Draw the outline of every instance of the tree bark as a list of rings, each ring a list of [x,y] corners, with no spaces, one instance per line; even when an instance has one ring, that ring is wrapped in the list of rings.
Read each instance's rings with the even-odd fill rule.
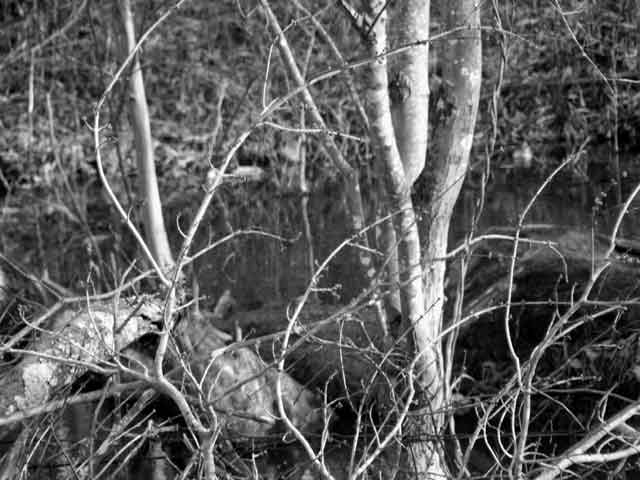
[[[421,352],[426,352],[423,379],[428,395],[428,403],[432,412],[443,412],[443,382],[441,345],[438,336],[442,326],[442,316],[445,299],[444,288],[448,234],[454,207],[467,171],[478,106],[481,81],[481,54],[480,13],[476,0],[457,0],[453,2],[443,2],[442,6],[446,11],[446,29],[453,29],[467,24],[468,29],[456,32],[444,53],[442,86],[438,96],[433,132],[433,138],[427,160],[426,178],[429,195],[422,201],[427,213],[422,236],[425,243],[423,254],[426,264],[424,270],[425,300],[425,315],[415,326],[416,349]],[[444,415],[434,413],[431,418],[435,423],[428,430],[440,431]]]
[[[169,269],[174,263],[164,223],[156,173],[148,108],[143,77],[138,56],[133,61],[129,78],[130,100],[130,113],[134,133],[140,190],[144,198],[143,213],[146,240],[155,259],[163,270]],[[120,12],[124,34],[125,57],[135,48],[136,42],[133,17],[130,0],[119,0],[118,5]]]
[[[101,302],[92,304],[90,309],[80,308],[66,310],[56,317],[50,329],[44,330],[24,350],[25,354],[18,364],[11,368],[1,379],[0,400],[0,420],[28,409],[41,406],[51,399],[60,388],[69,385],[84,373],[95,366],[103,365],[120,350],[147,333],[156,330],[151,322],[159,322],[162,317],[162,303],[156,300],[150,299],[139,305],[123,302],[117,313],[113,311],[113,302]]]
[[[389,64],[391,79],[389,90],[394,131],[401,159],[403,163],[408,184],[412,186],[424,169],[427,148],[429,111],[429,42],[430,1],[420,0],[407,0],[398,4],[398,11],[392,16],[390,24],[390,44],[392,48],[415,44],[413,47],[390,57]]]
[[[20,360],[13,366],[0,371],[0,431],[3,437],[22,425],[24,420],[79,403],[91,401],[96,398],[68,398],[63,402],[50,402],[55,398],[68,394],[68,387],[90,369],[108,376],[120,370],[119,366],[113,359],[122,354],[149,387],[167,395],[175,402],[188,402],[188,408],[200,418],[205,428],[221,428],[227,438],[249,438],[283,433],[276,405],[276,370],[263,362],[254,351],[247,347],[226,346],[218,331],[207,319],[180,325],[175,333],[188,348],[176,361],[184,368],[171,374],[176,387],[168,392],[153,374],[152,359],[145,359],[132,349],[122,350],[145,334],[158,331],[157,325],[162,323],[164,302],[156,298],[147,298],[143,301],[122,299],[116,312],[113,301],[94,302],[87,308],[86,304],[60,312],[23,350],[8,349],[9,353],[21,355]],[[326,427],[319,397],[285,374],[281,379],[283,399],[289,418],[299,430],[314,435],[319,434]],[[0,478],[12,478],[20,458],[20,444],[0,468]],[[81,436],[91,434],[88,426],[74,423],[73,428],[78,427]],[[87,460],[80,455],[65,459],[81,466]],[[117,442],[106,446],[116,449]],[[92,396],[93,392],[79,396]],[[175,376],[182,377],[179,383]]]
[[[441,330],[444,299],[445,262],[448,232],[453,209],[467,168],[479,98],[481,57],[478,7],[472,0],[459,0],[453,4],[445,4],[448,29],[468,24],[469,30],[457,34],[446,54],[442,96],[439,100],[432,152],[429,158],[429,194],[423,205],[429,214],[424,232],[426,267],[422,271],[420,245],[415,216],[409,190],[426,154],[428,79],[428,49],[419,45],[402,54],[394,64],[393,79],[389,81],[385,58],[380,58],[371,65],[368,80],[367,106],[371,124],[371,133],[378,159],[384,163],[391,210],[396,213],[396,228],[400,241],[398,247],[402,287],[401,296],[403,316],[412,332],[413,346],[421,394],[419,410],[412,413],[407,426],[410,435],[422,438],[438,434],[442,426],[444,383],[441,343],[438,337]],[[429,23],[428,2],[409,2],[402,5],[396,19],[399,42],[408,44],[427,38]],[[409,445],[412,476],[420,478],[444,475],[445,471],[440,449],[434,442],[419,441]],[[387,50],[385,1],[371,0],[368,18],[375,19],[369,39],[371,56],[378,56]]]
[[[423,233],[425,241],[425,283],[428,287],[426,300],[427,316],[423,321],[425,327],[419,333],[421,345],[425,346],[431,343],[439,331],[444,300],[444,278],[449,226],[453,211],[468,168],[470,150],[472,145],[481,83],[481,57],[480,14],[477,4],[474,0],[457,0],[454,5],[445,2],[448,29],[468,25],[468,30],[455,32],[451,46],[445,50],[442,86],[438,96],[433,132],[433,139],[428,157],[427,182],[429,195],[420,202],[427,210],[428,214]]]
[[[442,397],[432,393],[442,391],[438,345],[433,342],[439,327],[425,322],[434,320],[427,316],[421,259],[421,249],[417,223],[410,192],[411,188],[394,132],[388,88],[389,84],[386,57],[382,56],[370,64],[367,80],[366,106],[371,126],[370,132],[377,158],[383,165],[391,209],[394,214],[395,224],[399,240],[398,252],[401,286],[401,298],[402,312],[405,323],[403,331],[411,330],[410,354],[415,360],[415,367],[418,372],[418,387],[427,396],[423,400],[428,403]],[[411,443],[408,447],[411,457],[409,467],[413,478],[422,478],[426,475],[435,478],[446,478],[437,444],[423,439]],[[370,34],[370,55],[377,57],[387,50],[387,2],[382,0],[369,1],[369,17],[377,19]],[[408,419],[407,428],[410,433],[436,433],[435,423],[428,420],[435,407],[429,404],[426,413],[412,414]],[[428,82],[426,75],[422,81]],[[427,143],[421,143],[425,149]],[[409,150],[416,148],[414,144]]]

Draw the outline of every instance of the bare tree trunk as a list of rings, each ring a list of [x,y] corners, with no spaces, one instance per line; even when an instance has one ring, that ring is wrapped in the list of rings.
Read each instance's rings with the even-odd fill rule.
[[[428,138],[429,88],[428,76],[429,72],[429,43],[430,0],[407,0],[398,4],[398,12],[391,18],[390,33],[390,47],[396,47],[417,44],[411,48],[390,57],[389,64],[390,79],[389,92],[391,100],[391,110],[395,135],[408,183],[411,187],[422,172],[425,164]]]
[[[164,223],[155,167],[148,109],[143,78],[139,60],[137,56],[133,61],[129,79],[130,97],[130,112],[134,132],[140,189],[144,199],[143,214],[146,240],[155,259],[163,269],[167,269],[174,264]],[[118,4],[125,35],[125,57],[135,48],[136,42],[133,17],[130,0],[119,0]]]
[[[397,244],[397,237],[392,219],[384,222],[380,226],[380,233],[377,247],[385,253],[386,269],[386,277],[387,281],[390,285],[389,292],[385,297],[385,304],[387,308],[387,315],[391,312],[401,312],[400,289],[400,270],[398,261]],[[380,217],[388,215],[388,205],[383,205]]]
[[[418,0],[409,0],[398,4],[397,12],[390,17],[389,34],[389,44],[391,48],[411,45],[415,46],[390,57],[388,69],[389,79],[388,91],[391,102],[391,112],[396,142],[404,169],[409,188],[413,185],[424,169],[427,148],[429,112],[429,82],[427,81],[429,73],[429,42],[430,1]],[[400,286],[396,248],[397,240],[392,228],[385,228],[385,252],[389,259],[387,273],[393,284]],[[398,289],[392,288],[388,302],[393,308],[400,309]]]
[[[438,431],[442,428],[443,415],[434,413],[443,411],[442,365],[441,346],[438,335],[441,330],[444,301],[445,261],[450,223],[454,207],[467,171],[477,112],[481,81],[481,54],[480,13],[476,0],[457,0],[453,2],[444,1],[441,7],[446,10],[446,29],[452,29],[465,25],[470,28],[453,33],[451,43],[444,51],[442,88],[438,95],[438,104],[434,121],[433,136],[426,170],[429,196],[424,205],[428,213],[422,237],[425,243],[424,257],[426,262],[424,274],[426,314],[415,326],[416,348],[425,353],[425,368],[423,380],[427,389],[434,425],[428,429]]]
[[[438,326],[425,323],[427,317],[421,260],[421,248],[415,214],[410,193],[411,187],[394,133],[388,89],[389,83],[386,58],[381,57],[369,66],[366,105],[371,127],[371,135],[377,158],[383,163],[391,209],[394,214],[396,229],[399,238],[398,253],[401,287],[401,302],[405,328],[411,329],[413,338],[411,355],[416,359],[415,364],[419,373],[418,384],[423,394],[427,394],[426,402],[439,399],[442,395],[432,394],[442,391],[442,379],[439,362],[439,349],[433,343]],[[446,478],[436,443],[421,438],[408,446],[411,456],[409,468],[413,478]],[[369,3],[369,17],[377,19],[371,33],[370,52],[372,56],[378,56],[387,49],[386,22],[386,0],[374,0]],[[428,414],[435,409],[429,404],[427,411],[409,415],[407,427],[410,433],[435,434],[434,423],[428,421]],[[418,157],[417,148],[413,145],[414,156]],[[427,426],[426,433],[422,427]]]
[[[429,2],[409,1],[401,5],[392,32],[398,32],[396,38],[403,45],[418,42],[416,46],[405,51],[393,65],[392,79],[388,77],[385,57],[371,64],[368,80],[367,108],[371,124],[371,133],[377,156],[384,164],[391,209],[396,215],[396,228],[399,239],[398,252],[400,271],[402,312],[408,328],[412,329],[413,353],[416,363],[421,409],[412,413],[407,423],[407,432],[418,440],[409,445],[409,467],[414,478],[436,478],[445,474],[442,450],[436,443],[419,440],[439,434],[442,427],[444,382],[440,334],[444,299],[445,258],[451,217],[467,168],[479,98],[481,56],[478,8],[472,0],[458,0],[452,5],[447,2],[447,26],[451,29],[468,23],[471,29],[457,34],[445,60],[444,85],[437,118],[428,173],[429,195],[424,205],[429,213],[423,239],[426,243],[424,254],[428,260],[426,270],[422,271],[419,237],[410,192],[411,185],[420,173],[426,156],[428,116],[428,47],[418,43],[429,36]],[[387,1],[370,0],[369,19],[375,19],[369,38],[371,55],[377,57],[387,50],[386,21]]]
[[[427,317],[421,322],[428,326],[418,335],[422,337],[420,344],[425,347],[432,342],[440,329],[444,292],[445,257],[447,250],[448,233],[454,206],[465,178],[474,131],[481,83],[481,48],[479,8],[474,0],[457,0],[454,4],[447,2],[443,4],[447,11],[447,28],[451,29],[466,24],[470,28],[453,34],[452,44],[445,52],[442,88],[438,95],[438,105],[434,121],[433,138],[428,158],[427,180],[429,196],[424,203],[429,213],[425,223],[424,238],[426,245],[424,253],[427,264],[425,271],[425,285],[430,286],[427,290]]]

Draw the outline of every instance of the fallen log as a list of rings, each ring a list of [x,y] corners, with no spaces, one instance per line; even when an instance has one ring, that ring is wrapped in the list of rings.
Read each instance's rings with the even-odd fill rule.
[[[312,302],[304,306],[294,326],[292,338],[285,354],[287,372],[296,380],[309,388],[324,392],[326,390],[329,401],[347,403],[352,409],[363,400],[369,401],[387,402],[390,394],[407,365],[405,336],[399,334],[399,340],[395,340],[383,330],[375,308],[370,306],[355,308],[327,305]],[[282,334],[287,327],[293,308],[285,303],[272,303],[251,311],[239,311],[226,318],[216,319],[216,326],[228,332],[240,331],[245,342],[256,345],[263,359],[272,362],[282,354]],[[399,317],[391,319],[390,326],[393,330],[401,322]]]
[[[149,333],[157,333],[162,317],[163,301],[154,297],[144,297],[140,299],[121,299],[116,313],[113,301],[99,301],[68,308],[56,314],[45,328],[38,328],[34,338],[21,348],[0,346],[0,353],[10,353],[19,359],[14,365],[0,373],[0,423],[22,418],[21,412],[37,412],[40,407],[44,408],[48,402],[64,395],[65,389],[90,370],[107,376],[118,371],[118,365],[112,360],[126,349],[129,358],[135,350],[127,348]],[[230,436],[236,437],[265,435],[281,429],[276,402],[275,380],[278,373],[265,364],[256,353],[247,348],[229,349],[217,328],[205,321],[189,323],[182,322],[176,333],[180,344],[190,344],[189,352],[174,352],[189,361],[182,366],[191,370],[191,382],[184,381],[184,394],[194,400],[196,410],[209,408],[216,418],[217,425]],[[294,425],[305,431],[321,429],[319,422],[322,417],[318,398],[285,373],[282,378],[284,402]],[[135,361],[128,364],[143,371],[145,362]],[[153,387],[153,370],[148,368],[149,386]]]
[[[273,365],[269,365],[251,348],[229,342],[230,337],[222,333],[212,321],[210,316],[206,315],[179,323],[176,334],[185,346],[186,359],[193,377],[200,387],[194,391],[186,380],[187,389],[197,395],[202,403],[211,406],[231,436],[253,438],[269,435],[277,432],[285,433],[277,407],[276,384],[278,373]],[[281,378],[285,411],[296,428],[309,433],[318,433],[323,429],[323,419],[320,398],[284,372]]]
[[[157,330],[156,326],[161,319],[162,305],[157,299],[145,298],[140,301],[123,301],[116,314],[113,310],[113,302],[94,302],[87,306],[68,308],[57,315],[47,329],[39,329],[35,339],[22,348],[11,348],[7,351],[21,356],[20,360],[6,372],[0,374],[0,419],[25,409],[43,405],[65,386],[69,386],[85,372],[92,370],[104,373],[115,369],[115,365],[108,363],[119,351],[144,335]],[[0,344],[0,352],[5,351]]]

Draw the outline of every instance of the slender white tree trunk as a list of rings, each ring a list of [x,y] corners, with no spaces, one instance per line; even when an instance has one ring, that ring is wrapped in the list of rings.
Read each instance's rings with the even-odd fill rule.
[[[453,30],[453,40],[446,50],[443,89],[439,94],[432,149],[428,159],[426,175],[430,193],[422,205],[429,214],[423,233],[424,252],[420,251],[420,240],[410,193],[411,186],[423,169],[427,149],[428,117],[428,47],[422,43],[429,36],[429,2],[409,1],[399,6],[391,31],[395,41],[394,47],[416,43],[393,61],[389,78],[386,57],[380,57],[372,64],[368,76],[367,112],[370,118],[371,134],[378,160],[384,165],[391,210],[396,212],[402,311],[407,326],[412,332],[412,355],[416,360],[420,408],[412,413],[407,422],[406,432],[416,440],[408,445],[410,456],[407,466],[413,478],[436,478],[447,477],[442,450],[437,442],[424,440],[438,435],[443,425],[444,379],[440,335],[444,301],[445,261],[451,216],[467,169],[478,103],[481,74],[481,49],[478,5],[472,0],[458,0],[441,4],[446,10],[447,27]],[[371,55],[378,57],[388,49],[386,2],[382,0],[370,0],[368,18],[375,19],[369,38]],[[426,266],[423,272],[421,252],[426,257]],[[468,24],[468,30],[454,30]]]
[[[407,45],[416,44],[411,48],[389,58],[390,81],[389,91],[395,136],[409,185],[413,185],[424,169],[427,148],[429,113],[429,42],[430,0],[407,0],[398,3],[397,12],[392,16],[390,26],[390,44],[392,48]]]
[[[133,61],[129,79],[130,99],[130,111],[135,140],[140,190],[144,200],[143,213],[146,241],[155,259],[162,269],[169,269],[174,263],[162,214],[162,208],[156,174],[148,108],[143,77],[138,56]],[[119,0],[118,4],[125,36],[124,44],[126,57],[135,47],[136,41],[133,17],[130,0]]]
[[[481,81],[481,44],[479,3],[475,0],[457,0],[452,2],[443,1],[442,8],[446,10],[446,29],[454,29],[465,25],[470,28],[455,32],[444,53],[442,89],[438,92],[432,139],[426,169],[429,196],[423,205],[428,213],[423,233],[425,266],[424,275],[426,314],[415,327],[416,348],[425,354],[423,381],[427,391],[429,405],[433,413],[430,417],[435,424],[430,428],[440,432],[443,420],[443,403],[443,382],[441,346],[438,336],[442,326],[442,318],[445,299],[444,288],[448,234],[454,207],[464,180],[468,166],[478,106]]]
[[[411,197],[411,182],[407,172],[407,164],[413,168],[425,159],[426,151],[426,130],[415,137],[405,137],[409,144],[404,146],[405,160],[401,155],[398,138],[404,138],[405,132],[399,134],[394,131],[402,127],[392,119],[389,80],[386,56],[371,63],[367,77],[367,89],[366,106],[370,122],[370,131],[377,158],[383,166],[391,210],[395,215],[395,225],[398,238],[398,259],[401,287],[400,296],[405,329],[412,329],[411,355],[415,360],[420,403],[427,406],[416,412],[412,412],[407,421],[406,429],[410,436],[417,436],[417,440],[408,445],[409,463],[405,465],[413,478],[446,478],[439,451],[439,445],[427,438],[437,432],[436,423],[432,422],[430,412],[439,406],[442,388],[439,359],[439,348],[433,341],[438,332],[438,324],[433,325],[424,323],[429,320],[425,308],[426,303],[421,258],[421,247],[416,218]],[[368,17],[377,19],[370,34],[370,54],[377,57],[387,50],[387,27],[386,0],[374,0],[369,2]],[[420,99],[416,99],[410,115],[417,114],[420,110],[426,115],[426,92]],[[410,104],[411,93],[407,91],[403,103]],[[428,17],[427,13],[426,32],[421,32],[424,37],[428,37]],[[415,60],[424,57],[408,55]],[[427,83],[427,75],[420,81]],[[413,72],[413,81],[419,81]]]

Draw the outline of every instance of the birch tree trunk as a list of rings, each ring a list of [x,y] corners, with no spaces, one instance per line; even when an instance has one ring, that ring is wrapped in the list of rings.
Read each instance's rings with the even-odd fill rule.
[[[453,2],[443,1],[442,8],[446,10],[446,29],[453,29],[465,25],[470,28],[455,32],[444,53],[442,89],[438,92],[432,139],[425,172],[429,194],[421,206],[426,209],[427,215],[422,236],[425,246],[423,253],[425,261],[424,277],[426,309],[425,315],[415,326],[416,349],[424,353],[431,363],[426,363],[423,378],[428,394],[428,403],[433,424],[427,431],[441,431],[443,420],[443,403],[442,351],[438,335],[442,327],[442,316],[445,299],[444,288],[448,234],[453,211],[468,168],[470,151],[472,145],[481,84],[481,54],[480,13],[477,0],[457,0]]]
[[[427,163],[426,177],[428,197],[421,201],[421,206],[427,208],[428,214],[423,233],[425,244],[424,256],[427,263],[425,270],[426,299],[427,317],[420,323],[426,326],[417,335],[421,337],[420,345],[426,347],[440,330],[444,292],[445,256],[447,251],[448,233],[454,206],[466,175],[473,138],[481,84],[481,45],[479,8],[475,0],[458,0],[453,4],[444,2],[447,13],[447,28],[451,29],[465,25],[470,28],[456,32],[444,54],[442,86],[438,96],[433,132]]]
[[[390,57],[389,61],[391,110],[395,136],[409,186],[413,185],[424,169],[427,148],[429,112],[429,43],[430,1],[418,0],[407,0],[398,4],[398,10],[391,19],[390,32],[390,46],[397,47],[414,44],[411,48]]]
[[[410,145],[404,147],[407,162],[403,161],[392,119],[388,72],[386,57],[380,55],[388,49],[386,1],[369,1],[368,17],[377,19],[370,34],[370,55],[380,58],[371,63],[367,76],[367,89],[366,106],[370,122],[370,132],[377,158],[383,166],[391,210],[395,215],[395,226],[399,241],[398,253],[401,288],[401,303],[405,329],[411,329],[411,355],[415,360],[421,403],[428,403],[428,408],[413,414],[407,419],[407,429],[410,434],[434,434],[437,430],[428,415],[438,403],[442,389],[438,349],[433,340],[437,334],[437,325],[425,323],[427,317],[418,227],[411,197],[411,183],[404,167],[413,159],[426,156],[426,142],[422,133],[416,138],[408,138]],[[410,478],[446,478],[437,444],[422,437],[407,446],[410,453],[409,474]],[[422,110],[424,116],[427,106],[421,103],[426,100],[424,95],[419,99],[414,99],[416,104],[411,111]],[[410,91],[406,91],[408,97],[402,101],[409,105]],[[411,22],[410,15],[405,15],[406,22]],[[428,2],[419,7],[429,9]],[[415,61],[421,56],[408,56]],[[420,34],[428,37],[428,29]],[[426,74],[422,81],[427,82]],[[420,69],[428,68],[427,64]]]
[[[469,29],[456,32],[445,56],[444,87],[439,96],[432,151],[428,159],[428,195],[423,204],[428,214],[422,237],[425,247],[426,267],[423,272],[418,229],[410,192],[411,186],[423,169],[427,146],[428,116],[428,46],[423,42],[429,35],[429,2],[408,1],[400,6],[391,31],[400,43],[395,47],[415,44],[393,61],[390,79],[384,52],[388,50],[386,1],[372,0],[368,3],[368,19],[375,19],[368,38],[371,55],[376,57],[367,76],[367,112],[370,118],[372,140],[377,158],[384,166],[391,211],[396,213],[402,312],[413,341],[411,355],[415,358],[420,408],[412,412],[408,418],[406,432],[417,440],[407,446],[410,456],[408,465],[410,478],[434,478],[447,477],[442,451],[437,442],[424,440],[436,438],[442,428],[444,384],[442,353],[440,339],[444,298],[445,262],[449,227],[452,214],[467,168],[478,104],[481,73],[481,50],[478,5],[471,0],[461,0],[444,4],[448,28],[453,30],[467,24]]]
[[[429,71],[429,40],[430,1],[418,0],[409,0],[398,4],[398,9],[389,20],[389,44],[392,48],[414,44],[413,47],[389,57],[388,72],[389,76],[388,93],[391,102],[390,108],[396,145],[403,165],[408,188],[412,186],[422,172],[425,163],[428,137],[429,91],[428,75]],[[396,251],[397,237],[391,225],[384,225],[383,245],[385,253],[389,258],[387,272],[392,285],[400,285],[399,265]],[[397,310],[402,309],[397,288],[392,288],[387,303]]]
[[[148,108],[143,77],[138,56],[133,59],[129,80],[130,98],[130,114],[134,133],[140,190],[144,200],[143,213],[146,240],[155,259],[162,269],[169,269],[174,263],[164,223],[155,166]],[[133,17],[130,0],[119,0],[118,4],[124,32],[124,57],[135,49],[136,41]]]

